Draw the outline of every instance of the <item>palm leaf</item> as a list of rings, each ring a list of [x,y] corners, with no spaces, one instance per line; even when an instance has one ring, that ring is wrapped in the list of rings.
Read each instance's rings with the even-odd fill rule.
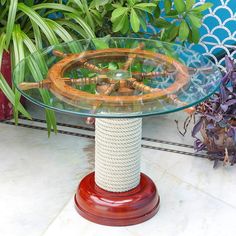
[[[25,58],[25,56],[23,44],[23,40],[20,33],[21,32],[20,27],[19,25],[15,25],[12,32],[13,47],[14,57],[14,64],[16,65],[20,64],[18,63]],[[25,71],[24,67],[24,63],[21,63],[21,66],[16,68],[16,75],[14,79],[17,84],[23,82],[24,78],[24,71]],[[15,92],[15,100],[14,113],[15,123],[18,124],[18,108],[20,101],[21,94],[20,93],[17,89]]]
[[[95,34],[94,33],[90,27],[88,25],[82,18],[77,15],[76,15],[73,13],[66,13],[64,14],[70,18],[71,19],[75,19],[73,20],[77,23],[83,28],[87,35],[87,38],[95,38]]]
[[[43,71],[41,67],[39,65],[38,60],[35,60],[39,57],[37,56],[41,57],[41,54],[39,53],[33,56],[29,56],[27,59],[27,64],[30,71],[34,79],[38,82],[43,80],[44,78],[43,74],[46,74],[46,71]],[[46,109],[46,117],[48,133],[48,136],[50,136],[51,130],[52,127],[54,131],[56,134],[57,132],[56,119],[53,111]],[[42,97],[43,101],[43,103],[47,105],[48,106],[52,106],[51,104],[50,97],[51,99],[49,92],[45,90],[41,90],[41,88],[39,91]]]
[[[22,31],[21,30],[21,35],[23,39],[23,41],[25,45],[31,54],[33,54],[30,58],[26,58],[27,64],[35,80],[36,81],[40,81],[44,78],[42,74],[46,74],[46,73],[48,69],[45,61],[43,57],[40,52],[36,53],[37,52],[37,48],[36,47],[30,38]],[[53,111],[46,109],[46,117],[48,133],[48,136],[50,136],[51,130],[52,127],[55,133],[57,132],[56,119],[55,114]],[[50,105],[50,95],[48,91],[44,90],[40,90],[40,94],[43,100],[43,101],[46,105]]]
[[[18,9],[25,13],[32,21],[39,26],[47,38],[51,45],[60,43],[59,42],[56,36],[51,28],[45,23],[45,19],[41,17],[38,13],[31,8],[22,3],[19,3],[18,5]]]
[[[1,32],[0,39],[0,69],[1,67],[2,59],[3,51],[5,50],[6,46],[5,47],[6,38],[6,34],[2,33]]]
[[[63,41],[68,42],[73,40],[72,36],[68,33],[68,31],[61,26],[61,25],[54,21],[50,19],[45,19],[47,24],[48,24],[53,31],[60,37]]]
[[[87,38],[87,34],[86,33],[83,29],[83,28],[76,24],[70,21],[66,20],[57,20],[57,22],[61,25],[63,25],[69,28],[69,29],[73,30],[84,38]]]
[[[43,48],[42,43],[42,39],[40,30],[38,26],[35,22],[31,20],[31,22],[33,29],[35,42],[36,46],[38,49],[42,49]]]
[[[9,10],[7,23],[6,32],[6,47],[8,48],[11,38],[11,36],[13,29],[15,21],[15,20],[17,9],[18,0],[10,0]]]
[[[6,96],[11,103],[12,103],[14,107],[15,105],[15,95],[11,88],[6,81],[1,73],[0,74],[0,88]],[[17,107],[18,111],[23,114],[26,118],[31,119],[31,116],[30,115],[20,103]]]

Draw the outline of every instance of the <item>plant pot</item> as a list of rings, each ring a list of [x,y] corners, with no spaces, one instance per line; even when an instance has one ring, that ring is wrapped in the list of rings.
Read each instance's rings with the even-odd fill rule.
[[[200,131],[203,138],[203,142],[206,146],[208,153],[222,153],[224,154],[227,147],[228,154],[229,153],[236,153],[236,147],[235,142],[231,136],[230,138],[227,134],[227,131],[223,128],[217,125],[210,133],[206,128],[204,128],[208,125],[213,123],[206,120],[204,120],[204,124],[203,127]],[[236,126],[236,120],[233,120],[229,122],[234,126]]]
[[[0,91],[0,120],[2,120],[11,119],[13,116],[13,106],[3,93],[4,92]],[[11,62],[10,53],[5,51],[4,51],[2,59],[1,70],[1,72],[4,77],[9,85],[12,86],[11,73]]]

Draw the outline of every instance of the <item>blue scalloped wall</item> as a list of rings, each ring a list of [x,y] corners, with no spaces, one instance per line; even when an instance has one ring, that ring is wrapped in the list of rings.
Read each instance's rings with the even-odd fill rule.
[[[215,5],[209,10],[205,11],[205,15],[203,19],[203,25],[200,31],[201,33],[201,37],[200,41],[198,45],[190,45],[190,49],[191,48],[199,52],[209,56],[220,68],[224,65],[224,55],[228,55],[236,58],[236,0],[203,0],[196,3],[199,4],[206,2],[211,2]]]

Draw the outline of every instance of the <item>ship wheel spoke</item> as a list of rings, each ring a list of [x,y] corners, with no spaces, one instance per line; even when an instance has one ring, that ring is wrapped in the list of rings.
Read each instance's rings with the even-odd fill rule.
[[[136,51],[143,48],[145,45],[142,43],[140,43],[138,47],[135,48],[130,50],[130,55],[129,53],[128,58],[125,62],[122,68],[120,69],[124,70],[128,70],[133,62],[137,56],[137,54],[135,54],[135,50]]]
[[[107,96],[111,95],[111,93],[117,89],[118,89],[119,85],[119,82],[115,82],[117,83],[110,84],[108,88],[106,88],[106,90],[99,94],[103,95],[107,95]],[[94,114],[98,108],[102,105],[103,102],[99,101],[94,104],[94,105],[91,113]],[[89,120],[91,117],[88,117]]]
[[[132,75],[139,81],[141,81],[145,79],[152,79],[158,77],[164,77],[169,75],[172,73],[167,73],[166,71],[162,72],[156,72],[158,71],[152,72],[138,72],[134,71],[136,72],[132,72]]]
[[[145,85],[142,83],[138,82],[135,78],[132,78],[128,80],[128,86],[139,91],[146,93],[150,93],[154,92],[154,89],[149,86]]]
[[[65,82],[68,85],[81,85],[81,86],[85,85],[94,84],[98,84],[103,82],[107,82],[110,80],[104,75],[98,75],[100,76],[90,77],[92,78],[86,77],[76,79],[66,78],[61,78],[61,80]],[[50,89],[51,81],[46,79],[47,80],[45,80],[38,82],[24,82],[19,85],[20,89],[23,90],[28,90],[36,88]]]
[[[99,75],[97,76],[89,78],[91,77],[85,77],[76,79],[66,78],[61,78],[61,80],[63,80],[66,84],[71,85],[80,85],[80,86],[92,84],[98,84],[104,82],[108,82],[108,78],[104,75]]]
[[[80,64],[85,68],[89,70],[100,74],[105,73],[109,70],[107,69],[108,70],[102,69],[91,63],[90,63],[85,59],[79,59],[79,60],[75,62]],[[68,56],[69,55],[57,50],[53,50],[53,55],[59,57],[64,58]]]
[[[102,74],[106,73],[109,69],[104,69],[100,68],[93,64],[88,62],[88,61],[83,59],[83,60],[78,61],[79,65],[80,64],[85,68],[89,70],[97,73]]]
[[[44,81],[36,82],[23,82],[19,84],[19,88],[23,91],[24,91],[37,88],[38,89],[49,89],[51,85],[51,81],[49,80],[42,80]]]

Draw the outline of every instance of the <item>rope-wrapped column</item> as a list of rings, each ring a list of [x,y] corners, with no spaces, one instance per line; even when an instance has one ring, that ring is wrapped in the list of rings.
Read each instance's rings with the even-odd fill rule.
[[[115,192],[123,192],[128,191],[136,187],[140,182],[140,169],[141,147],[142,125],[142,118],[122,119],[112,119],[100,118],[96,120],[95,143],[95,181],[98,186],[106,191]]]

